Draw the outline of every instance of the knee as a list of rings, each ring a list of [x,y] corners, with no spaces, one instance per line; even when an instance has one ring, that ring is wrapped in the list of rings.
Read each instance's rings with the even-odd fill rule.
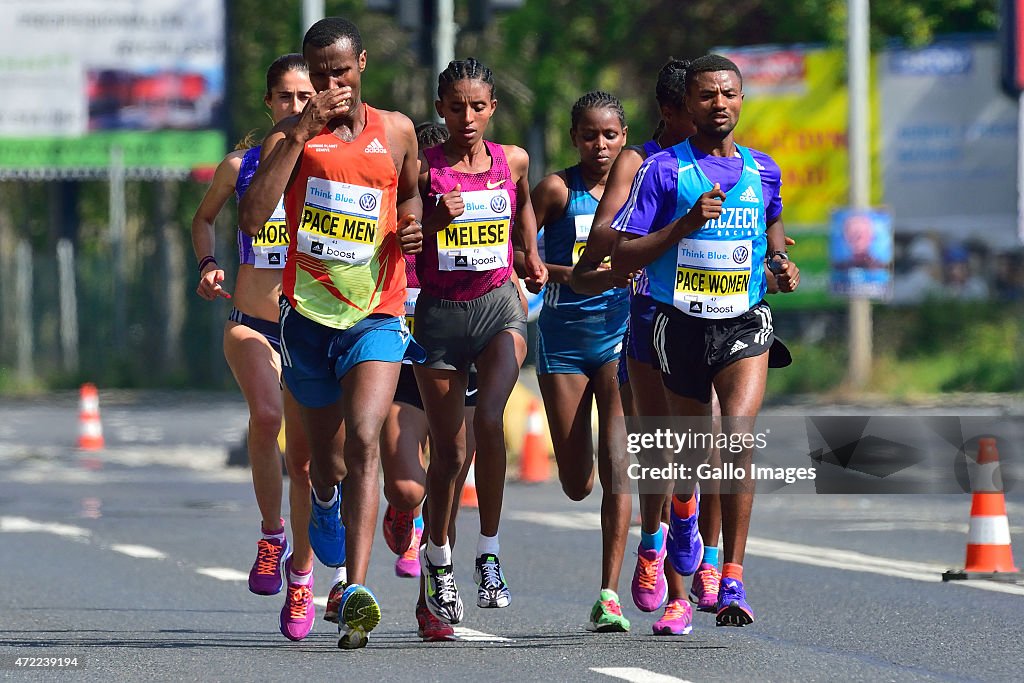
[[[476,441],[482,441],[486,439],[503,438],[504,424],[502,412],[483,410],[477,408],[473,422]]]
[[[592,490],[593,486],[592,482],[586,482],[570,481],[560,477],[562,489],[566,496],[571,500],[577,502],[581,501],[588,497]]]
[[[251,437],[261,439],[272,439],[276,440],[282,427],[282,412],[279,406],[269,404],[253,406],[250,412],[249,428]]]

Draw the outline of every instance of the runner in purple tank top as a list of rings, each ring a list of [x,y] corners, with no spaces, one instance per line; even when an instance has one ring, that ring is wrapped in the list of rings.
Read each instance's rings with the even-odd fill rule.
[[[543,285],[548,274],[537,252],[535,219],[530,201],[528,154],[518,147],[500,145],[482,139],[495,108],[493,73],[476,59],[453,61],[439,76],[436,109],[451,134],[448,141],[421,154],[420,190],[424,200],[424,249],[416,261],[421,290],[415,309],[415,337],[427,352],[426,363],[414,368],[434,445],[427,476],[426,543],[420,562],[428,611],[446,623],[455,624],[462,620],[463,607],[454,578],[448,530],[458,475],[466,460],[466,427],[463,407],[470,363],[476,363],[479,389],[474,425],[477,442],[476,481],[480,505],[480,534],[476,555],[477,604],[481,607],[506,607],[511,598],[500,567],[498,534],[506,466],[503,414],[526,353],[526,314],[513,274],[514,258],[518,258],[529,288],[536,293]]]
[[[233,192],[239,200],[248,188],[260,159],[260,147],[241,148],[228,154],[216,170],[212,184],[197,209],[192,222],[192,242],[199,265],[198,295],[207,300],[231,299],[234,306],[225,325],[223,341],[224,355],[246,400],[250,414],[247,444],[256,500],[262,516],[262,535],[258,542],[258,554],[249,575],[250,592],[269,596],[287,588],[285,604],[280,615],[280,631],[290,640],[301,640],[313,626],[312,579],[313,557],[307,534],[310,501],[309,450],[302,428],[297,404],[287,389],[281,392],[278,307],[287,242],[283,213],[271,217],[255,237],[237,231],[239,265],[232,296],[223,287],[225,272],[214,256],[214,226],[217,216]],[[314,92],[302,54],[287,54],[276,59],[267,70],[265,102],[275,123],[300,112]],[[283,484],[278,439],[283,415],[287,415],[285,459],[289,474],[289,495],[292,538],[289,544],[281,516]]]

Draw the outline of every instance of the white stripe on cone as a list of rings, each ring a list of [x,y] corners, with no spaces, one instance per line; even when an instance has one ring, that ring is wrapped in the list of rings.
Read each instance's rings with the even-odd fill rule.
[[[968,544],[975,545],[990,545],[1009,546],[1011,542],[1008,520],[1006,516],[971,516],[968,533]]]

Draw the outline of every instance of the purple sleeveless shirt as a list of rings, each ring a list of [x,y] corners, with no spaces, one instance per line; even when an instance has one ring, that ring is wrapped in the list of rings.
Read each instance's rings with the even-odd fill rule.
[[[235,188],[236,201],[240,201],[245,192],[248,188],[255,173],[260,159],[261,146],[257,146],[247,150],[243,155]],[[255,264],[255,256],[252,245],[252,238],[239,229],[237,233],[237,241],[240,266],[244,264],[251,265]]]
[[[475,299],[506,283],[513,273],[511,230],[516,218],[516,189],[502,145],[484,140],[492,162],[490,170],[482,173],[468,173],[456,171],[450,168],[441,145],[423,150],[429,166],[429,191],[424,200],[424,221],[435,209],[439,197],[455,188],[458,183],[467,207],[466,213],[436,235],[424,238],[422,251],[416,260],[416,270],[422,291],[441,299],[463,301]]]

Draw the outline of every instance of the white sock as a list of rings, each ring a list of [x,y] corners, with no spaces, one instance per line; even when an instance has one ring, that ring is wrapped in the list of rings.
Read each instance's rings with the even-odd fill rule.
[[[429,562],[435,566],[447,566],[452,564],[452,557],[450,545],[446,542],[443,546],[437,546],[428,538],[426,546],[426,555]]]
[[[305,585],[309,585],[313,575],[312,567],[309,573],[301,574],[291,570],[288,573],[288,580],[290,584]]]
[[[338,498],[338,493],[337,486],[335,486],[332,491],[333,491],[332,495],[329,501],[325,502],[320,500],[315,491],[315,489],[313,493],[314,499],[318,505],[322,508],[326,509],[330,509],[334,505]]]
[[[480,534],[478,538],[477,551],[477,556],[488,554],[498,555],[500,549],[499,538],[497,534],[493,536],[487,536]]]
[[[347,582],[347,569],[344,565],[335,569],[334,576],[331,585],[333,586],[340,582]]]

